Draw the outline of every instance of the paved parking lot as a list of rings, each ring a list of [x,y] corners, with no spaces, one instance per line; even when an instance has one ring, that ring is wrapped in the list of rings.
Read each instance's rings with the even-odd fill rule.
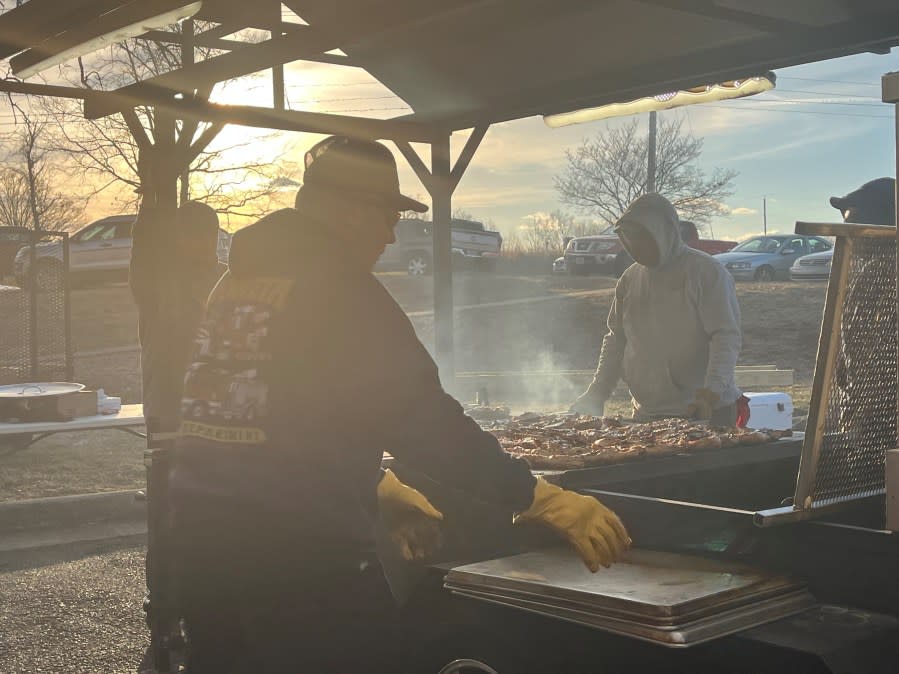
[[[144,548],[131,548],[88,557],[75,561],[10,571],[0,571],[0,674],[25,674],[40,673],[55,674],[82,673],[87,674],[135,672],[148,640],[141,605],[144,589]]]

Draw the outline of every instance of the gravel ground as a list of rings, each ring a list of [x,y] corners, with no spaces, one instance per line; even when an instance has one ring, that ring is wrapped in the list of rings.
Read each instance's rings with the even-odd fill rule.
[[[0,573],[0,674],[50,673],[55,674],[82,673],[87,674],[135,672],[148,640],[141,604],[144,591],[144,549],[129,549],[44,567]]]

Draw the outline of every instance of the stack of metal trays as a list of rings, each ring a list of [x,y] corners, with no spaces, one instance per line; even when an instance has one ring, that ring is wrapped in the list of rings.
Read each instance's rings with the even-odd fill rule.
[[[445,587],[460,595],[524,610],[671,647],[684,647],[707,641],[803,611],[815,603],[801,582],[739,564],[677,554],[635,549],[610,568],[592,574],[570,550],[566,548],[539,551],[453,568],[445,577]]]

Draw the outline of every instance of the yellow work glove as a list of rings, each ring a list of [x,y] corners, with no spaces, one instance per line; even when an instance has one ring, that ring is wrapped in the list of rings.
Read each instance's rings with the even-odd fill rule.
[[[691,419],[702,420],[710,420],[715,409],[720,406],[720,396],[708,389],[704,388],[699,388],[694,395],[694,402],[689,405],[687,409],[687,417]]]
[[[598,571],[600,565],[608,567],[630,548],[632,542],[624,526],[616,514],[592,497],[578,494],[548,483],[538,476],[534,491],[534,499],[529,509],[515,516],[514,523],[529,522],[541,522],[565,537],[578,552],[586,565],[593,572]]]
[[[377,493],[380,515],[385,524],[391,540],[407,561],[423,560],[433,554],[440,547],[441,541],[439,523],[443,518],[443,514],[434,507],[425,496],[415,489],[400,482],[392,471],[386,470],[377,488]]]

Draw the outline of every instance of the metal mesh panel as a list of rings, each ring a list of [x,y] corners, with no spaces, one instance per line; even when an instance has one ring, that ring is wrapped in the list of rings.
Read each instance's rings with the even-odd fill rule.
[[[0,227],[0,246],[4,247],[5,253],[0,273],[0,384],[8,384],[39,381],[64,381],[72,379],[72,359],[69,324],[68,261],[68,238],[66,234],[47,232],[32,232],[27,230],[5,231]]]
[[[824,420],[810,501],[811,507],[819,507],[839,501],[873,495],[883,490],[885,450],[897,447],[897,331],[896,308],[896,245],[894,240],[867,238],[853,239],[846,261],[845,292],[837,330],[832,333],[834,358],[826,383],[826,406],[823,410]]]

